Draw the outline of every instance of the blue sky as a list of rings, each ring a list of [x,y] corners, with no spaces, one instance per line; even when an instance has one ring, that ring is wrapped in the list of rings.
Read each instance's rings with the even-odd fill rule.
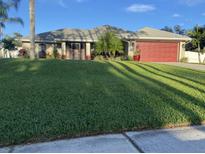
[[[149,26],[155,28],[161,28],[165,26],[172,26],[178,24],[188,29],[197,24],[201,25],[205,25],[205,0],[36,0],[36,31],[37,33],[64,28],[83,28],[85,29],[107,24],[120,27],[125,29],[134,31],[145,26]],[[21,25],[8,24],[6,29],[3,31],[7,34],[11,34],[14,32],[19,32],[25,35],[29,34],[29,10],[28,6],[29,0],[22,0],[18,11],[10,10],[9,14],[12,16],[18,16],[22,18],[25,23],[24,27],[20,26]]]

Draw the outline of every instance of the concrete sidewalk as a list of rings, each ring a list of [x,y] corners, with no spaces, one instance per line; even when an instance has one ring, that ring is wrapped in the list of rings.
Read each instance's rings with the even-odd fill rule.
[[[123,153],[138,153],[138,151],[123,134],[115,134],[113,135],[104,135],[91,137],[87,137],[74,139],[63,140],[51,142],[34,144],[28,145],[23,145],[7,148],[0,149],[0,153],[4,152],[6,153],[10,152],[15,153],[118,153],[116,152]]]
[[[65,152],[69,153],[82,152],[90,153],[94,152],[98,153],[102,153],[106,152],[111,153],[132,153],[145,152],[160,153],[162,152],[167,153],[172,152],[170,153],[175,153],[182,152],[186,153],[193,152],[191,153],[205,152],[205,126],[198,126],[194,127],[190,127],[172,129],[154,130],[150,131],[132,132],[127,132],[122,134],[104,135],[91,137],[87,137],[75,139],[71,139],[65,140],[42,143],[27,145],[14,146],[14,147],[1,148],[0,152],[9,152],[20,153],[18,152],[27,153],[36,153],[34,152],[42,153],[53,152],[60,153]]]

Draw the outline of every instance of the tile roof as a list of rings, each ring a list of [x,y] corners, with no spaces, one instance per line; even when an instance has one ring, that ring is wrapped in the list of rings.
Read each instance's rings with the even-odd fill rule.
[[[172,33],[167,32],[159,30],[146,27],[137,32],[135,32],[124,30],[123,29],[107,25],[103,26],[88,30],[84,29],[61,29],[53,31],[42,33],[36,35],[36,41],[40,41],[44,42],[49,41],[47,42],[66,41],[85,42],[96,42],[101,35],[108,31],[112,31],[112,32],[116,33],[117,36],[122,39],[148,39],[152,38],[155,39],[159,38],[168,39],[180,39],[184,40],[189,39],[189,37]],[[29,40],[29,36],[22,38],[23,42],[25,40]]]
[[[181,40],[190,40],[190,38],[188,36],[182,35],[177,34],[165,31],[152,28],[148,27],[144,27],[146,28],[141,29],[137,32],[139,39],[144,39],[142,38],[147,39],[166,39]]]

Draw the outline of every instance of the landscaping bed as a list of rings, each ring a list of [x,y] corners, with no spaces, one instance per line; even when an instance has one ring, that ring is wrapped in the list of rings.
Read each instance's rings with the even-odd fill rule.
[[[69,61],[47,60],[32,61],[26,60],[0,60],[0,145],[4,146],[6,145],[17,144],[55,139],[63,137],[71,137],[114,132],[119,132],[125,130],[134,130],[141,129],[162,128],[171,125],[178,125],[186,123],[195,124],[201,124],[205,119],[205,72],[192,70],[178,67],[158,64],[129,62],[115,61]]]

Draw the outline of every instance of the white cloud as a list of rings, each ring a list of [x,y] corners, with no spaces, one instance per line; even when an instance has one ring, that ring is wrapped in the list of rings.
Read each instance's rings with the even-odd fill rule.
[[[177,18],[178,18],[183,16],[177,13],[176,13],[172,15],[172,17]]]
[[[126,9],[126,10],[130,12],[139,13],[147,12],[156,10],[156,7],[152,5],[140,4],[133,4]]]
[[[186,5],[190,7],[193,6],[199,5],[200,4],[205,3],[205,0],[179,0],[180,3]]]

